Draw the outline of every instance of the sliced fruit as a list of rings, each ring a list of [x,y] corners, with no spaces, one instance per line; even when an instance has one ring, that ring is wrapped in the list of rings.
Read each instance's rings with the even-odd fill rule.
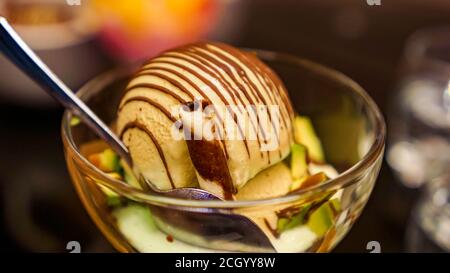
[[[134,174],[131,168],[126,163],[122,158],[120,161],[120,164],[123,169],[123,171],[125,182],[126,182],[132,186],[140,189],[142,188],[138,180]]]
[[[120,172],[121,167],[119,163],[119,157],[115,152],[108,148],[103,151],[104,152],[92,154],[88,156],[88,160],[101,170],[105,172]]]
[[[102,140],[94,140],[92,141],[91,141],[81,144],[80,149],[81,154],[87,158],[91,155],[94,154],[103,152],[106,149],[110,147]]]
[[[300,190],[319,184],[324,182],[328,180],[328,178],[323,171],[310,176],[306,176],[300,179],[296,180],[295,179],[291,185],[291,192],[294,191]]]
[[[120,195],[117,194],[117,193],[102,185],[98,184],[103,193],[106,195],[106,202],[108,206],[116,206],[120,205],[122,201]]]
[[[308,225],[311,230],[319,236],[323,236],[333,224],[333,216],[332,211],[328,203],[326,203],[320,207],[314,212],[311,215],[308,222]]]
[[[120,206],[122,203],[122,199],[118,196],[114,197],[108,197],[107,200],[107,204],[108,206],[113,207]]]
[[[325,158],[322,146],[320,140],[317,136],[311,121],[308,117],[302,116],[296,116],[294,122],[294,137],[296,142],[307,147],[308,155],[312,161],[319,163],[325,163]]]
[[[208,252],[214,252],[211,249],[198,247],[194,245],[184,243],[176,238],[173,242],[168,242],[167,237],[169,235],[161,231],[158,227],[153,216],[150,211],[149,207],[141,205],[132,202],[130,205],[114,208],[112,214],[116,220],[118,229],[130,243],[135,248],[140,252],[145,253],[151,252],[168,253],[191,252],[201,253]]]
[[[301,179],[306,176],[308,175],[308,174],[307,152],[305,146],[296,143],[292,145],[291,150],[291,160],[290,162],[292,177],[295,180]]]
[[[323,236],[334,224],[336,216],[339,210],[336,206],[340,207],[338,199],[334,199],[325,203],[318,208],[310,214],[308,221],[308,227],[315,233],[319,236]]]
[[[284,231],[291,220],[287,218],[280,218],[277,223],[277,232],[280,233]]]
[[[72,127],[76,126],[81,123],[81,120],[77,117],[75,116],[71,118],[70,122],[70,126]]]
[[[293,228],[302,224],[304,224],[305,217],[308,211],[311,207],[311,204],[309,204],[301,208],[300,212],[288,218],[280,218],[278,219],[277,228],[277,233],[281,234],[282,232]]]

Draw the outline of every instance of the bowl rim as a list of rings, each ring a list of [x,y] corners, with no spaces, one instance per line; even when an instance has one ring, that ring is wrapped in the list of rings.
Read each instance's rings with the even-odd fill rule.
[[[357,182],[358,178],[364,175],[367,168],[373,166],[384,153],[386,133],[386,125],[382,114],[377,105],[361,86],[347,76],[340,72],[309,60],[285,53],[281,53],[272,51],[255,49],[243,49],[255,52],[263,61],[280,62],[297,66],[302,66],[312,71],[333,81],[339,82],[347,87],[362,99],[364,104],[369,110],[369,117],[374,124],[375,137],[369,149],[363,157],[356,163],[333,179],[329,180],[325,183],[306,188],[293,194],[272,198],[257,200],[224,201],[220,200],[191,200],[176,198],[150,193],[137,188],[133,187],[125,182],[112,178],[97,168],[83,156],[82,156],[73,139],[70,128],[70,122],[72,115],[67,109],[63,115],[61,129],[65,149],[70,149],[76,160],[81,162],[102,179],[100,183],[114,191],[134,201],[156,204],[160,206],[172,206],[189,207],[193,209],[202,208],[210,208],[225,209],[251,207],[289,203],[312,195],[328,191],[335,190],[346,187]],[[85,100],[88,92],[101,82],[113,80],[119,75],[123,75],[130,74],[131,69],[128,67],[105,72],[91,80],[77,91],[77,95]]]

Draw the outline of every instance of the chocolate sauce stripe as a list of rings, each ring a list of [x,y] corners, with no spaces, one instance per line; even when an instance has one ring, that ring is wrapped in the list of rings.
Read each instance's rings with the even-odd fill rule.
[[[223,60],[227,63],[228,63],[233,67],[237,74],[242,76],[243,80],[245,80],[247,84],[250,88],[253,93],[253,94],[258,100],[266,105],[268,105],[266,101],[262,99],[263,97],[259,90],[254,83],[250,78],[244,68],[245,67],[250,70],[249,64],[245,63],[242,63],[242,66],[238,63],[232,59],[226,56],[222,53],[216,50],[209,50],[209,52],[210,52]],[[232,54],[221,48],[218,48],[222,50],[223,50],[229,54]],[[208,48],[205,49],[208,50]]]
[[[271,101],[271,103],[275,104],[279,102],[276,97],[275,94],[279,95],[276,93],[274,94],[273,90],[270,85],[268,80],[267,79],[267,75],[261,70],[257,64],[252,65],[254,66],[256,70],[259,74],[256,75],[262,87],[263,85],[266,90],[267,90],[267,93]]]
[[[203,98],[209,100],[207,101],[211,101],[211,100],[195,83],[185,76],[178,72],[172,69],[164,67],[158,66],[149,66],[151,67],[146,67],[143,71],[143,73],[158,73],[152,71],[156,70],[160,70],[175,75],[187,83],[199,93],[202,97]],[[191,97],[192,96],[193,100],[195,100],[195,98],[191,92],[185,87],[181,84],[180,83],[178,87],[179,87],[183,93],[189,93]],[[218,115],[219,120],[223,123],[223,120],[220,115]]]
[[[158,66],[146,66],[143,71],[147,72],[148,71],[159,70],[167,72],[175,75],[189,84],[193,88],[205,99],[209,101],[211,101],[209,97],[193,82],[188,78],[180,73],[172,69],[164,67]],[[229,157],[227,149],[223,139],[221,140],[223,143],[224,151],[228,159]],[[223,124],[223,119],[220,115],[219,112],[215,111],[217,112],[217,116],[220,122]],[[185,87],[181,85],[182,91],[185,92],[190,92]]]
[[[164,64],[174,66],[186,71],[198,79],[205,84],[210,88],[211,88],[224,104],[225,105],[232,105],[225,97],[221,91],[210,81],[203,76],[198,72],[193,69],[192,69],[187,66],[180,63],[167,60],[162,60],[157,58],[153,60],[152,64]],[[210,101],[212,101],[210,97],[208,96],[204,96]],[[200,89],[201,88],[197,85],[196,84],[196,89]]]
[[[123,103],[119,109],[119,111],[123,109],[124,106],[132,102],[143,102],[148,104],[156,108],[166,116],[170,121],[175,122],[178,120],[174,117],[172,115],[165,107],[153,100],[147,97],[141,96],[134,96],[130,98],[127,98]]]
[[[279,76],[275,76],[275,78],[279,84],[278,83],[278,88],[282,90],[281,93],[283,96],[285,100],[287,105],[288,105],[289,112],[290,112],[292,117],[295,115],[294,110],[291,103],[289,103],[290,101],[289,94],[288,96],[287,90],[283,83],[278,77]]]
[[[265,98],[261,93],[259,88],[256,85],[254,81],[252,81],[250,76],[245,69],[248,69],[255,77],[259,81],[258,75],[253,70],[252,63],[247,59],[245,54],[242,53],[237,50],[231,51],[231,48],[226,47],[219,45],[211,45],[212,47],[211,51],[221,55],[228,60],[229,63],[232,63],[235,68],[239,67],[239,72],[243,77],[243,79],[246,79],[253,90],[256,94],[260,102],[261,102],[265,105],[269,105]],[[239,56],[239,61],[235,61],[229,57],[225,56],[226,55],[213,48],[217,48],[233,56]],[[260,83],[267,93],[268,89],[266,88]],[[242,64],[241,66],[239,62]]]
[[[163,74],[157,72],[151,71],[153,69],[149,68],[145,68],[145,66],[140,72],[135,75],[138,76],[147,76],[145,75],[158,77],[167,81],[189,96],[192,100],[196,100],[193,94],[188,90],[179,82]],[[226,157],[228,158],[228,153],[225,144],[222,140]],[[169,71],[164,70],[164,67],[160,69],[167,72]],[[187,79],[181,78],[184,80],[189,80]],[[220,120],[220,115],[219,118]]]
[[[264,65],[260,60],[255,57],[254,56],[254,61],[253,63],[255,67],[261,74],[265,76],[264,80],[271,91],[273,91],[274,88],[277,99],[278,104],[280,101],[280,99],[283,103],[287,111],[289,112],[290,104],[281,98],[282,94],[281,95],[282,91],[281,92],[279,88],[277,88],[276,83],[280,81],[277,79],[274,72],[268,68],[264,66]],[[248,58],[252,58],[252,57],[247,54]],[[268,92],[272,95],[273,95],[273,92]],[[270,81],[266,79],[269,77]]]
[[[166,73],[172,74],[176,76],[184,81],[199,93],[202,98],[210,101],[209,97],[191,80],[187,77],[175,70],[166,67],[158,66],[154,65],[153,61],[150,65],[151,66],[146,66],[143,72],[154,71],[159,71],[157,70],[168,72]],[[180,84],[180,87],[183,92],[192,94],[184,85]],[[197,99],[195,98],[197,97],[193,96],[193,100]]]
[[[196,53],[191,52],[187,51],[184,51],[183,53],[197,60],[203,64],[207,65],[215,72],[217,76],[225,82],[229,88],[233,90],[237,96],[241,105],[246,105],[239,91],[235,89],[220,72],[214,65],[219,66],[217,67],[221,67],[218,65],[211,60],[209,60],[213,65],[212,65],[207,61],[201,58],[206,58],[201,56],[197,56]],[[251,122],[251,124],[254,133],[257,135],[257,131],[255,123],[253,116],[248,115]],[[239,83],[235,81],[230,77],[231,80],[235,82],[235,83],[237,87]],[[261,145],[258,137],[258,144],[260,148],[262,146]],[[250,102],[249,98],[246,99]]]
[[[120,139],[124,140],[123,139],[123,134],[124,136],[125,132],[131,129],[138,129],[146,133],[150,138],[154,144],[162,161],[165,168],[166,173],[169,179],[171,185],[174,190],[175,186],[170,173],[162,148],[150,130],[144,125],[136,121],[134,121],[126,124],[122,129],[120,133]]]
[[[191,100],[194,100],[195,98],[193,94],[184,88],[182,84],[179,82],[168,76],[161,73],[150,71],[146,69],[142,69],[137,75],[138,76],[153,76],[158,77],[168,82],[180,90],[184,93],[188,95]]]
[[[212,71],[211,67],[198,62],[182,56],[170,54],[166,54],[162,56],[170,56],[170,57],[179,59],[190,63],[198,67],[213,78],[217,78],[221,83],[224,88],[226,89],[229,94],[233,94],[231,91],[231,85],[225,81],[220,73],[221,72],[216,71],[215,74]],[[242,130],[242,127],[235,114],[234,112],[233,114],[234,120],[238,127],[241,137],[243,138],[248,157],[251,158],[250,153],[250,151],[248,145],[248,140],[245,136]],[[235,105],[237,105],[236,96],[233,96],[232,98]],[[242,100],[239,95],[240,103],[244,104]],[[238,107],[239,113],[243,114],[241,109],[239,108]],[[233,88],[233,92],[236,93],[236,92]]]
[[[245,103],[242,98],[239,91],[234,88],[213,65],[208,65],[215,71],[217,75],[225,81],[229,87],[233,89],[236,93],[238,97],[241,104],[244,105],[245,105]],[[200,58],[204,58],[205,57],[200,57],[195,55],[195,53],[186,52],[185,54],[187,54],[192,57],[198,59],[199,61],[206,62]],[[253,128],[256,135],[256,129],[253,118],[252,120],[251,118]],[[232,78],[234,79],[232,79],[237,86],[239,86],[240,83],[237,81],[235,77]],[[220,67],[221,66],[217,64],[217,61],[215,64],[213,60],[209,59],[213,64]],[[246,97],[249,102],[252,101],[253,106],[254,104],[253,100],[251,100],[251,98]],[[229,74],[228,76],[231,78]],[[205,63],[209,64],[208,62]],[[210,58],[208,57],[207,57],[205,58]]]
[[[214,58],[217,58],[218,62],[222,64],[221,68],[222,67],[225,71],[233,80],[236,84],[243,92],[247,99],[251,105],[257,105],[258,103],[256,102],[258,99],[257,95],[252,88],[249,81],[246,78],[242,77],[244,84],[241,84],[232,71],[228,66],[232,67],[236,74],[241,76],[243,71],[239,65],[234,62],[230,59],[223,55],[213,52],[207,48],[203,47],[198,47],[197,52],[200,50],[203,50],[214,56]],[[248,90],[248,93],[243,91]],[[213,59],[212,57],[209,58]],[[207,55],[209,54],[204,54]]]
[[[208,51],[207,50],[199,47],[198,49],[190,49],[190,51],[194,53],[221,68],[232,80],[236,85],[237,87],[243,91],[244,95],[251,105],[255,105],[255,103],[253,99],[249,94],[249,93],[245,91],[246,89],[237,79],[234,75],[233,73],[228,66],[228,65],[210,56],[206,53],[202,52],[202,50]],[[256,126],[254,126],[255,121],[253,120],[257,117],[252,116],[254,115],[249,115],[250,118],[252,122],[254,131],[256,136],[257,136],[257,141],[260,148],[262,147],[261,144],[258,133],[257,134]],[[259,156],[263,157],[263,153],[261,151]]]
[[[225,59],[218,55],[213,53],[212,51],[207,48],[198,46],[198,48],[207,52],[208,52],[225,63],[223,67],[224,67],[226,72],[234,81],[240,85],[243,91],[243,92],[249,101],[251,105],[256,105],[255,101],[248,94],[248,93],[252,94],[256,99],[257,97],[255,93],[249,85],[248,81],[246,82],[247,84],[247,88],[245,88],[239,82],[236,78],[233,73],[228,67],[226,63],[227,63],[232,66],[236,73],[239,75],[240,68],[239,66],[237,67],[231,63],[228,62],[231,61],[225,56],[221,56],[226,58]],[[258,131],[262,133],[264,137],[265,134],[260,124],[258,115],[254,115],[256,116],[256,121],[258,125]],[[259,137],[259,133],[256,133],[257,138],[260,149],[262,147],[260,138]],[[261,151],[260,153],[261,157],[265,154]],[[268,159],[270,163],[270,157],[268,153]],[[246,89],[250,91],[249,92],[245,92]]]
[[[248,78],[247,74],[243,68],[237,63],[233,60],[222,53],[216,50],[212,50],[207,47],[207,45],[203,47],[200,47],[216,56],[222,60],[226,63],[231,65],[237,74],[240,75],[247,85],[252,93],[253,96],[261,102],[262,102],[258,96],[256,92],[256,88],[253,82]],[[256,105],[256,102],[251,104]]]
[[[190,52],[186,50],[187,51],[183,51],[183,53],[198,61],[202,64],[208,67],[215,72],[215,74],[222,83],[223,81],[222,85],[227,85],[228,89],[229,90],[233,90],[234,93],[238,98],[241,105],[246,105],[239,91],[234,87],[231,84],[220,72],[214,65],[218,66],[218,65],[212,62],[211,63],[202,59],[204,57],[198,56],[194,53]],[[257,134],[257,128],[256,130],[255,120],[251,117],[253,116],[249,116],[251,123],[250,123],[252,127],[254,133]],[[258,145],[260,145],[259,138],[258,140]],[[212,63],[213,65],[210,64]]]
[[[167,53],[162,56],[170,56],[168,57],[179,59],[190,63],[195,66],[199,67],[203,71],[209,75],[214,78],[217,78],[223,87],[228,91],[234,91],[232,92],[227,92],[231,95],[234,104],[237,104],[236,97],[239,94],[230,84],[220,73],[220,72],[208,63],[198,59],[194,56],[190,55],[189,52],[185,52],[181,53],[177,52],[177,54],[171,53]],[[242,100],[241,103],[243,104]],[[184,55],[186,56],[181,56]]]
[[[256,59],[255,61],[254,68],[263,76],[257,75],[259,81],[262,86],[265,86],[266,89],[268,94],[271,98],[273,104],[281,106],[281,101],[284,107],[279,107],[281,108],[282,120],[285,127],[287,128],[287,119],[291,119],[289,113],[287,109],[286,103],[283,102],[282,101],[281,97],[280,92],[277,88],[275,88],[274,84],[271,84],[271,81],[267,80],[267,77],[269,77],[268,72],[263,69],[257,61]],[[263,79],[264,83],[261,81],[260,77],[264,77]],[[277,90],[276,91],[275,93],[273,89]]]
[[[239,56],[239,61],[243,63],[255,77],[259,83],[263,88],[268,96],[269,98],[272,94],[271,93],[272,90],[261,81],[260,76],[265,74],[264,72],[260,70],[256,63],[257,59],[253,60],[250,59],[249,54],[239,51],[227,46],[216,46],[229,54],[233,56]],[[271,104],[275,104],[275,100],[271,99],[270,98]],[[267,101],[265,99],[265,104],[268,105]],[[255,71],[260,73],[260,75],[258,75]]]
[[[252,58],[249,54],[245,54],[228,46],[220,44],[211,44],[214,48],[214,46],[224,51],[229,53],[231,55],[239,55],[243,59],[247,60],[247,67],[253,66],[252,68],[261,71],[261,75],[264,75],[270,78],[273,83],[282,83],[278,78],[273,71],[263,65],[261,61],[255,57],[253,61],[248,59]],[[279,88],[275,88],[277,92],[276,91],[277,96],[282,100],[283,104],[288,112],[292,111],[292,107],[288,100],[281,98],[285,94],[285,90],[281,87],[282,91],[281,92]],[[256,77],[262,86],[265,88],[264,84],[261,81],[257,74],[252,72]],[[266,92],[273,96],[272,90],[266,88]],[[284,118],[291,118],[289,116]],[[252,69],[248,70],[253,71]]]
[[[138,88],[140,88],[153,89],[166,94],[172,97],[178,101],[178,102],[184,104],[188,102],[185,100],[180,96],[172,91],[168,89],[163,87],[156,84],[148,83],[140,83],[138,84],[132,85],[126,88],[128,89],[125,90],[125,94],[129,92]]]
[[[233,81],[240,90],[245,90],[246,88],[239,82],[230,69],[227,64],[221,61],[217,60],[213,57],[209,56],[210,55],[201,51],[204,50],[208,52],[206,49],[202,48],[199,47],[198,49],[194,48],[189,49],[192,53],[197,55],[202,58],[203,58],[208,61],[221,68]],[[249,101],[249,102],[254,100],[250,99],[246,96]],[[254,104],[254,103],[255,102],[251,103]]]
[[[253,95],[257,98],[260,103],[267,105],[267,104],[264,98],[261,94],[256,86],[251,80],[247,73],[243,67],[233,60],[217,50],[208,48],[206,44],[206,50],[207,50],[220,58],[231,65],[239,75],[241,75],[242,79],[245,81],[252,91]],[[266,133],[262,127],[260,123],[258,115],[257,116],[257,122],[259,126],[260,132],[262,133],[263,139],[266,139]],[[267,151],[267,158],[269,165],[271,162],[270,155],[270,151]],[[218,47],[220,49],[230,54],[232,53],[228,52],[228,51]],[[247,65],[243,63],[244,67],[245,66]],[[217,46],[212,46],[215,47]],[[247,67],[249,70],[248,66]]]
[[[154,58],[153,63],[159,63],[163,64],[172,65],[188,72],[195,77],[210,87],[220,99],[223,103],[225,105],[232,105],[223,95],[221,91],[210,81],[200,74],[194,70],[180,63],[166,60],[155,59]],[[243,133],[242,128],[240,123],[238,122],[236,113],[233,110],[232,116],[234,121],[238,127],[241,136],[245,139],[244,143],[249,157],[250,157],[250,150],[249,152],[247,141]],[[208,98],[211,102],[211,98],[208,97]]]
[[[229,54],[236,54],[240,56],[242,60],[247,60],[247,66],[253,69],[249,70],[255,75],[259,82],[261,86],[266,89],[266,93],[270,96],[274,93],[277,95],[277,99],[281,99],[284,107],[280,107],[282,112],[282,118],[281,118],[288,134],[287,136],[289,139],[292,135],[288,127],[287,120],[291,118],[291,116],[289,113],[290,109],[292,109],[289,101],[283,100],[282,96],[286,94],[283,88],[277,88],[275,83],[280,83],[280,81],[277,77],[273,71],[263,65],[261,61],[255,57],[253,57],[253,61],[251,55],[240,52],[232,48],[227,46],[222,47],[218,47],[226,51],[228,51],[225,49],[229,48]],[[262,82],[258,73],[253,73],[254,70],[258,72],[265,77],[269,77],[270,81],[265,80],[266,85]],[[275,88],[276,92],[273,92],[272,88],[270,88],[272,81]],[[279,106],[281,101],[277,100]],[[278,134],[277,134],[277,141],[279,141]],[[274,98],[272,95],[272,103]]]
[[[223,46],[215,46],[231,55],[238,56],[240,57],[240,61],[243,66],[241,67],[246,67],[256,78],[259,83],[264,90],[268,98],[272,91],[261,81],[260,76],[253,71],[260,71],[259,67],[256,64],[256,60],[250,60],[247,55],[237,50],[232,49],[231,47]],[[252,85],[261,101],[267,106],[269,106],[269,104],[265,97],[254,84]],[[266,108],[271,124],[274,130],[276,130],[274,123],[272,121],[271,112]],[[251,83],[251,81],[244,69],[241,69],[245,72],[245,76]],[[278,143],[280,142],[278,134],[275,134]],[[269,99],[271,104],[275,104],[274,100]],[[235,64],[239,65],[236,61]],[[265,73],[261,73],[262,76]],[[283,119],[285,123],[286,121]],[[285,124],[286,127],[286,123]]]
[[[289,99],[287,99],[286,95],[287,95],[285,86],[284,85],[277,75],[268,67],[264,65],[262,61],[257,58],[256,57],[254,62],[256,66],[258,66],[261,70],[265,71],[265,74],[270,78],[271,82],[273,82],[275,86],[274,86],[284,103],[289,112],[293,115],[293,111],[292,106]]]
[[[278,232],[276,228],[275,229],[271,227],[270,223],[268,222],[267,218],[264,218],[264,223],[266,227],[271,233],[275,238],[279,238],[280,234]]]

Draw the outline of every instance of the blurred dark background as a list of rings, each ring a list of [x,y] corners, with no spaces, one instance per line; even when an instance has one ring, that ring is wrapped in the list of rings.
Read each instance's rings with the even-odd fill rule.
[[[50,49],[36,42],[37,50],[57,73],[75,89],[94,75],[111,68],[151,54],[164,46],[206,36],[226,41],[238,46],[260,48],[286,52],[311,59],[341,71],[362,85],[375,100],[386,116],[390,100],[397,87],[398,71],[407,37],[419,28],[450,24],[450,2],[446,0],[413,1],[405,0],[381,0],[381,6],[369,6],[365,0],[341,0],[337,1],[321,0],[249,0],[245,1],[227,1],[227,7],[217,7],[200,25],[215,21],[214,27],[206,26],[204,32],[187,33],[184,38],[167,43],[156,40],[153,51],[146,51],[139,47],[128,53],[107,28],[98,26],[76,43],[72,40],[81,37],[68,37],[67,44],[56,44]],[[51,102],[42,91],[29,87],[25,81],[14,77],[5,60],[0,59],[0,115],[0,186],[1,192],[0,251],[65,251],[66,243],[73,240],[79,241],[84,247],[83,251],[114,251],[94,225],[83,208],[71,184],[65,165],[60,133],[62,109]],[[370,241],[379,241],[383,252],[405,252],[405,231],[409,221],[412,206],[416,202],[419,190],[407,188],[396,179],[388,165],[384,164],[379,178],[368,204],[361,217],[335,251],[340,252],[366,252],[366,244]],[[80,9],[86,1],[82,1],[82,6],[69,9]]]

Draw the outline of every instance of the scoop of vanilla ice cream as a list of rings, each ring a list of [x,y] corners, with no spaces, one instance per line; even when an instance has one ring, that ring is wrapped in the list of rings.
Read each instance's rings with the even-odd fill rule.
[[[179,187],[199,186],[223,198],[230,199],[252,178],[263,170],[281,161],[289,154],[290,146],[293,140],[292,129],[293,110],[284,86],[275,73],[251,53],[241,51],[225,44],[208,42],[192,44],[165,52],[146,63],[130,82],[120,104],[117,121],[117,128],[121,138],[130,151],[135,169],[156,187],[163,190]]]

